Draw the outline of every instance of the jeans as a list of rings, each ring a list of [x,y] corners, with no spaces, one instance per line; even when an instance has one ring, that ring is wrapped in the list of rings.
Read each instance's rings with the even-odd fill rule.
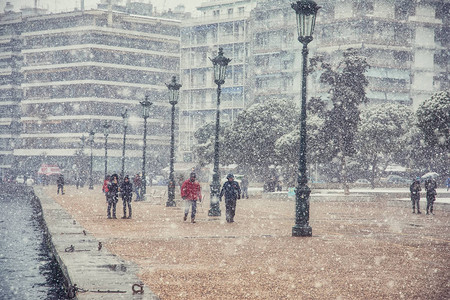
[[[185,200],[185,210],[184,212],[186,217],[188,215],[190,207],[192,206],[191,218],[195,218],[196,212],[197,201],[193,200]]]

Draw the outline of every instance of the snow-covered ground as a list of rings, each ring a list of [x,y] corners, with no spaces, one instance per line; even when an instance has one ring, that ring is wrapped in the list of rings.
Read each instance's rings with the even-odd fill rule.
[[[410,201],[409,190],[404,188],[384,188],[377,188],[373,189],[369,188],[350,188],[350,195],[364,195],[383,194],[394,197],[396,200],[403,201]],[[343,189],[312,189],[312,197],[329,196],[343,196],[344,194]],[[450,204],[450,189],[448,192],[446,188],[438,188],[437,191],[436,203],[443,203]],[[262,193],[262,188],[249,188],[249,195],[253,194]],[[286,197],[286,190],[281,192],[269,193],[273,195],[278,195],[281,197]],[[421,201],[426,201],[426,195],[425,191],[421,191]],[[290,195],[292,197],[294,196]]]

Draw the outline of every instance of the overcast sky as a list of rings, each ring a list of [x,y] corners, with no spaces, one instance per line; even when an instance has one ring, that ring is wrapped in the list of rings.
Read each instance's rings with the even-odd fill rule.
[[[138,0],[134,0],[137,2],[151,2],[158,11],[166,10],[170,8],[174,9],[173,8],[180,4],[184,4],[187,11],[195,12],[195,7],[208,0]],[[37,0],[38,7],[43,8],[47,8],[51,11],[55,12],[62,11],[68,11],[73,10],[74,7],[80,7],[81,0]],[[24,7],[33,7],[36,0],[0,0],[0,10],[2,14],[5,7],[6,2],[9,2],[14,5],[14,10],[17,11]],[[89,9],[96,8],[97,4],[101,2],[101,0],[85,0],[85,9]],[[122,0],[122,3],[125,4],[127,0]]]

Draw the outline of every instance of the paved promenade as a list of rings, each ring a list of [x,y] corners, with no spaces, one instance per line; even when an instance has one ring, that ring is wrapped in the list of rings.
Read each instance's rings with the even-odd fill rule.
[[[259,195],[238,201],[235,222],[230,224],[225,221],[224,202],[221,203],[222,217],[208,217],[209,201],[198,208],[197,223],[183,222],[182,207],[165,207],[165,198],[150,198],[142,202],[133,202],[133,219],[122,219],[122,205],[119,199],[117,219],[106,219],[106,202],[99,185],[93,190],[66,187],[66,195],[56,195],[56,186],[40,188],[40,193],[66,213],[63,219],[74,220],[79,227],[71,229],[77,232],[85,230],[95,250],[77,254],[77,258],[86,268],[100,260],[99,252],[106,251],[111,258],[118,261],[114,266],[125,266],[117,274],[122,272],[128,282],[140,281],[146,286],[144,294],[133,295],[127,292],[127,299],[245,299],[450,299],[450,204],[436,203],[435,215],[412,214],[409,202],[387,195],[371,198],[350,195],[346,200],[333,194],[311,198],[310,221],[313,237],[292,237],[291,232],[294,221],[295,202],[286,199],[264,198]],[[74,276],[90,275],[83,284],[101,285],[111,273],[87,273],[81,268],[68,271]],[[101,299],[94,293],[79,293],[80,299]],[[104,299],[122,299],[118,295],[103,295]],[[49,214],[52,204],[44,208],[44,217]],[[114,289],[130,291],[129,284]],[[425,212],[426,200],[421,200],[422,212]],[[69,239],[70,234],[51,233]],[[96,250],[98,242],[102,243],[102,251]],[[162,187],[156,192],[163,192],[166,188]]]

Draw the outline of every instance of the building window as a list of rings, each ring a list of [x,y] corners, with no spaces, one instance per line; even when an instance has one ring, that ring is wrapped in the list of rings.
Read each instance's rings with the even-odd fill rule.
[[[233,15],[233,8],[229,8],[228,10],[228,14],[229,16]]]
[[[238,9],[239,11],[239,15],[243,15],[245,10],[245,8],[243,7],[239,7]]]
[[[220,15],[220,10],[214,10],[213,13],[214,18],[215,17],[219,17]]]

